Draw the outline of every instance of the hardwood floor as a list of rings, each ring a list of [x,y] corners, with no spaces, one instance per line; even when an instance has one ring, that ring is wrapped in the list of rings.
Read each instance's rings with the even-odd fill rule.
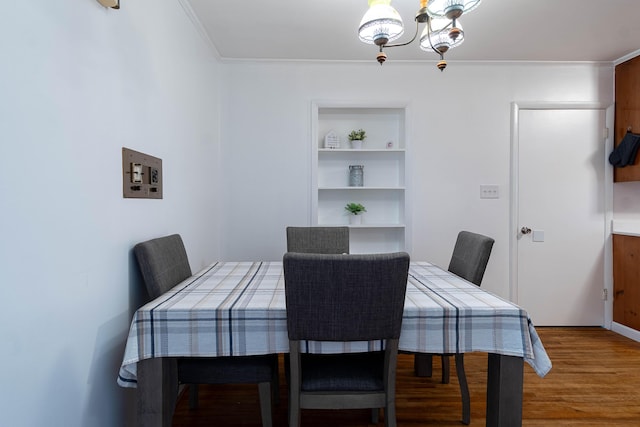
[[[536,328],[553,363],[553,370],[544,378],[540,378],[525,362],[524,377],[523,425],[551,427],[562,426],[640,426],[640,344],[612,332],[599,328]],[[439,359],[434,357],[434,378],[418,378],[413,375],[413,360],[411,356],[400,355],[397,388],[397,426],[461,426],[461,401],[454,368],[449,385],[439,383]],[[173,423],[174,427],[225,426],[261,426],[257,385],[231,385],[227,386],[200,386],[200,408],[189,411],[187,393],[179,401]],[[474,353],[465,355],[465,363],[471,396],[471,426],[483,426],[486,395],[486,354]],[[369,426],[369,410],[333,411],[303,410],[301,425],[305,427],[331,426],[336,427],[358,427]],[[280,404],[273,408],[274,427],[287,426],[287,403],[286,386],[281,365]],[[378,425],[383,426],[382,414]]]

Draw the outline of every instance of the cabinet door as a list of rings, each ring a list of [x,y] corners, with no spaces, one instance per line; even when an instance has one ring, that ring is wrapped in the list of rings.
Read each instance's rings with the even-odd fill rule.
[[[620,235],[613,235],[613,262],[614,284],[613,318],[614,322],[624,325],[640,331],[640,237]]]

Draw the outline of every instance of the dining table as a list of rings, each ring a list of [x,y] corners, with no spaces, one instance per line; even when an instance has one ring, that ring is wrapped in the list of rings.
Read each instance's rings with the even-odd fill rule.
[[[170,427],[178,392],[176,358],[256,355],[288,352],[284,271],[282,261],[246,261],[242,262],[214,262],[137,310],[133,316],[117,381],[121,387],[137,388],[137,425],[148,427]],[[488,354],[486,416],[486,426],[515,427],[522,425],[523,382],[524,362],[528,363],[540,377],[544,377],[553,366],[526,310],[427,261],[411,261],[409,269],[399,349],[406,352],[436,354],[483,352]],[[383,343],[375,342],[341,343],[307,342],[302,351],[314,353],[357,352],[379,348]]]

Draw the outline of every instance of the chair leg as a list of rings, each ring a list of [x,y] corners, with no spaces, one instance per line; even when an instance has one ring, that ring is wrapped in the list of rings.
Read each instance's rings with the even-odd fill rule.
[[[260,382],[259,385],[259,393],[260,403],[262,422],[262,427],[272,427],[272,415],[271,398],[272,390],[270,382]]]
[[[189,384],[189,408],[193,410],[197,408],[198,406],[198,385],[196,384]]]
[[[371,411],[371,424],[377,425],[379,421],[379,408],[372,408]]]
[[[416,353],[414,356],[414,374],[419,377],[432,377],[432,355],[423,353]]]
[[[291,391],[289,394],[289,405],[288,409],[289,421],[289,427],[299,427],[300,421],[300,405],[299,396],[295,396]]]
[[[289,399],[288,403],[289,415],[289,427],[299,427],[300,423],[301,402],[300,401],[301,373],[301,365],[300,342],[295,340],[289,340],[289,369],[287,370],[289,373],[288,383],[289,387],[288,393]],[[287,361],[285,357],[285,364]]]
[[[280,402],[279,394],[280,395],[279,377],[279,373],[278,356],[276,356],[275,359],[271,384],[272,396],[273,403],[278,406]]]
[[[393,403],[389,403],[385,408],[385,414],[384,412],[385,420],[385,427],[395,427],[397,426],[396,415],[396,411],[395,404]]]
[[[449,356],[447,355],[441,355],[442,367],[442,378],[441,380],[442,384],[449,384],[450,378],[450,363]]]
[[[455,356],[456,370],[461,393],[462,401],[462,420],[463,424],[468,425],[470,424],[470,396],[464,366],[464,355],[461,353],[457,353]]]

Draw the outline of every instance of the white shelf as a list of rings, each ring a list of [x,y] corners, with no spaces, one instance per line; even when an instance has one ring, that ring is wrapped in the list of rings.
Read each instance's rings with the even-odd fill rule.
[[[403,149],[365,149],[367,148],[359,149],[352,149],[340,148],[334,149],[320,148],[317,152],[324,153],[347,153],[345,152],[354,153],[379,153],[383,152],[390,153],[403,153],[407,150]]]
[[[366,224],[346,224],[351,228],[404,228],[407,227],[403,224],[368,224],[364,223]]]
[[[409,250],[407,243],[408,227],[406,217],[407,194],[405,189],[407,152],[405,141],[406,132],[406,107],[322,107],[314,104],[312,111],[312,148],[312,198],[311,221],[313,225],[345,225],[350,227],[350,245],[352,253],[366,253]],[[362,203],[367,209],[362,224],[350,225],[344,207],[349,202]],[[368,132],[362,149],[351,149],[346,137],[351,130],[363,128]],[[350,165],[363,165],[363,187],[348,186]],[[341,148],[324,148],[324,137],[331,130],[340,138]],[[389,142],[393,142],[393,148],[386,148]]]
[[[362,187],[354,186],[348,186],[344,187],[319,187],[318,189],[319,191],[328,190],[343,190],[352,191],[373,190],[383,190],[400,191],[404,191],[406,187],[372,187],[360,186]]]
[[[350,228],[357,229],[402,229],[406,228],[406,224],[384,223],[375,223],[351,224],[348,222],[348,218],[344,222],[328,223],[320,223],[316,225],[323,226],[346,226]]]

